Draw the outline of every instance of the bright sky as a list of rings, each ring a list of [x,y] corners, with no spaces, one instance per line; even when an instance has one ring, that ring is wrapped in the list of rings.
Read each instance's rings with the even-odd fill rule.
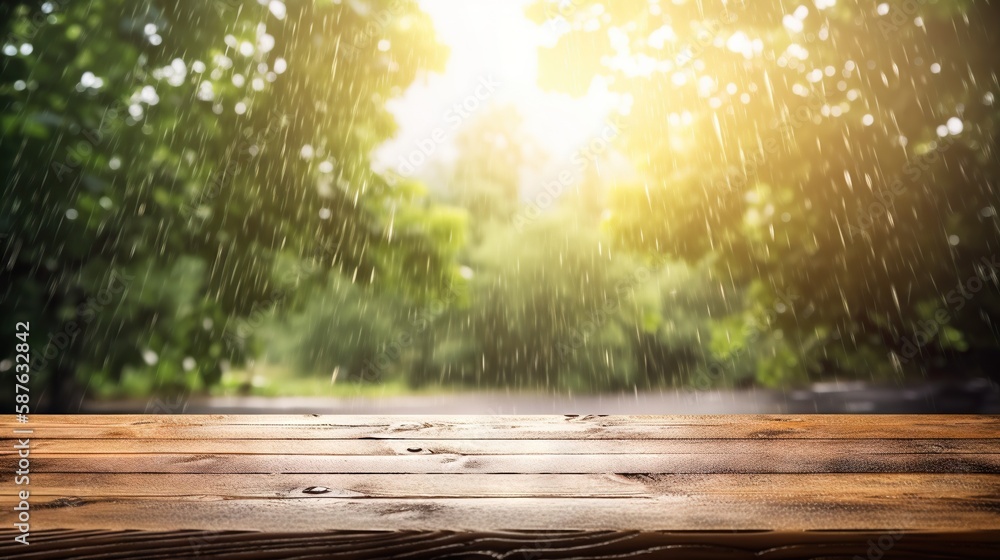
[[[585,97],[575,99],[563,94],[542,91],[537,85],[538,45],[554,43],[557,31],[550,27],[536,25],[524,16],[524,7],[531,0],[420,0],[420,5],[433,18],[439,41],[452,48],[444,74],[434,74],[413,84],[402,97],[388,105],[401,125],[397,138],[381,147],[376,154],[377,167],[399,169],[400,158],[413,155],[420,143],[429,148],[428,138],[435,146],[428,160],[453,158],[456,152],[451,140],[463,124],[490,104],[515,104],[524,116],[528,129],[555,159],[567,158],[601,128],[616,98],[596,83]],[[481,102],[475,98],[477,87],[485,78],[498,83],[494,92],[484,96]],[[479,107],[463,116],[451,109],[455,104],[464,102]],[[423,176],[430,165],[424,163],[413,167],[412,176]],[[444,140],[433,140],[433,131],[439,128],[445,132]]]

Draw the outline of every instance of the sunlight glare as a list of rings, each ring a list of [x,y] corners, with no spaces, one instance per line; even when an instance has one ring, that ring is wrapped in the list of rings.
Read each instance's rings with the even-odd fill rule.
[[[420,6],[432,17],[439,41],[452,48],[444,74],[432,74],[411,86],[402,98],[388,104],[401,126],[396,138],[382,146],[376,155],[379,168],[399,169],[400,158],[412,152],[422,140],[432,136],[436,129],[443,129],[444,135],[439,148],[427,157],[429,161],[449,161],[457,154],[453,143],[455,134],[465,123],[491,106],[514,105],[524,117],[526,130],[555,159],[566,158],[599,130],[612,107],[617,107],[620,97],[609,92],[601,80],[595,80],[589,92],[580,99],[561,93],[543,91],[537,86],[538,46],[552,43],[559,31],[551,26],[537,26],[523,14],[528,0],[488,0],[473,2],[458,0],[420,0]],[[456,117],[452,109],[475,93],[476,88],[484,79],[497,83],[496,91],[484,99],[468,104],[477,108]],[[413,173],[419,177],[432,166],[423,165]]]

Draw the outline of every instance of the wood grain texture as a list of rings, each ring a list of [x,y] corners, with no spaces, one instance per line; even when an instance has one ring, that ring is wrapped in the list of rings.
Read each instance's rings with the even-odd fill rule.
[[[995,475],[900,474],[892,477],[879,474],[840,474],[694,475],[653,474],[633,475],[611,474],[468,474],[457,476],[398,474],[264,474],[253,475],[117,473],[113,474],[35,473],[32,477],[32,493],[36,504],[68,499],[81,500],[110,497],[195,499],[260,498],[431,498],[618,497],[698,496],[708,499],[757,501],[808,495],[813,500],[828,502],[839,499],[844,502],[915,499],[1000,500],[1000,482]],[[0,494],[0,508],[12,502],[17,490],[13,485],[4,485]],[[318,485],[330,490],[323,495],[308,495],[304,490]]]
[[[40,456],[33,461],[37,472],[86,473],[111,473],[115,472],[160,473],[258,474],[279,473],[398,473],[402,474],[523,473],[552,473],[575,474],[600,473],[744,474],[767,473],[1000,473],[1000,454],[884,454],[874,455],[812,454],[791,455],[784,453],[750,454],[636,454],[575,455],[569,458],[565,455],[462,455],[458,454],[398,456],[297,456],[293,461],[286,455],[159,454],[118,456],[111,462],[106,456],[64,455]],[[14,471],[17,460],[13,457],[0,460],[3,470]]]
[[[587,440],[598,439],[625,440],[663,439],[937,439],[995,439],[1000,437],[1000,416],[984,415],[715,415],[693,416],[426,416],[218,415],[80,415],[70,416],[32,415],[32,427],[37,437],[49,439],[279,439],[455,439],[462,440],[495,439]],[[10,415],[0,422],[0,432],[9,435],[11,427],[18,427]]]
[[[798,456],[805,454],[826,455],[939,454],[1000,454],[996,440],[990,439],[867,439],[650,439],[641,440],[577,439],[555,440],[495,439],[473,440],[426,439],[289,439],[279,442],[282,454],[336,456],[347,455],[370,456],[429,454],[483,455],[594,455],[639,453],[646,454],[736,454],[740,455],[779,454]],[[270,455],[275,453],[275,443],[270,439],[204,439],[43,439],[33,443],[32,449],[38,456],[168,454]],[[15,456],[17,452],[11,444],[0,447],[0,456]]]
[[[149,532],[127,531],[47,531],[34,534],[37,540],[28,554],[9,544],[14,533],[0,530],[0,556],[36,560],[66,559],[69,550],[75,558],[98,560],[133,558],[164,560],[196,558],[269,559],[417,560],[431,558],[446,560],[562,560],[578,559],[611,560],[635,559],[750,560],[853,560],[857,558],[916,559],[996,558],[996,534],[972,532],[932,534],[920,533],[895,534],[864,532],[820,532],[766,533],[754,532],[688,533],[637,531],[483,532],[423,531],[304,533],[199,531]],[[878,549],[879,542],[888,545],[885,550]]]
[[[9,473],[17,464],[12,429],[31,429],[32,546],[12,545],[13,532],[0,530],[0,557],[23,558],[492,558],[533,560],[551,558],[1000,558],[1000,418],[993,416],[489,416],[485,417],[317,416],[100,416],[33,416],[28,426],[0,418],[0,464]],[[0,527],[12,527],[17,486],[0,484]]]
[[[753,531],[850,531],[862,528],[874,531],[983,531],[996,530],[998,503],[987,499],[964,500],[915,498],[850,501],[783,496],[779,493],[777,497],[757,500],[678,495],[649,498],[494,498],[490,497],[417,499],[404,498],[328,499],[309,497],[296,499],[274,498],[257,499],[192,497],[187,499],[149,498],[63,499],[50,502],[39,509],[32,525],[39,530],[63,528],[128,530],[179,530],[194,527],[213,527],[221,530],[312,531],[354,530],[436,530],[444,527],[459,531],[520,530],[550,530],[555,527],[576,530],[630,530],[713,531],[730,530]],[[10,527],[13,515],[4,520]]]

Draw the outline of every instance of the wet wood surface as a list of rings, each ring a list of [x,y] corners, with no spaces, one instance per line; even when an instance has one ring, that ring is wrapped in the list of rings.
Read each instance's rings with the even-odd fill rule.
[[[0,462],[8,475],[0,488],[0,557],[23,558],[478,558],[538,559],[553,558],[1000,558],[1000,416],[419,416],[104,416],[33,416],[27,425],[3,417]],[[15,486],[12,473],[19,467],[14,429],[31,429],[30,486]],[[30,489],[31,546],[14,543],[18,489]]]

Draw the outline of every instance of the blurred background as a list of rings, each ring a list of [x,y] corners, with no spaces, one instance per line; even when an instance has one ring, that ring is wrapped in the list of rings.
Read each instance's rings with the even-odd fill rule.
[[[441,413],[1000,412],[998,176],[1000,5],[968,0],[804,0],[800,2],[701,0],[287,0],[55,0],[5,2],[2,9],[0,264],[0,410],[13,412],[17,354],[29,346],[31,412],[190,412]],[[30,323],[30,340],[17,337],[19,321]]]

